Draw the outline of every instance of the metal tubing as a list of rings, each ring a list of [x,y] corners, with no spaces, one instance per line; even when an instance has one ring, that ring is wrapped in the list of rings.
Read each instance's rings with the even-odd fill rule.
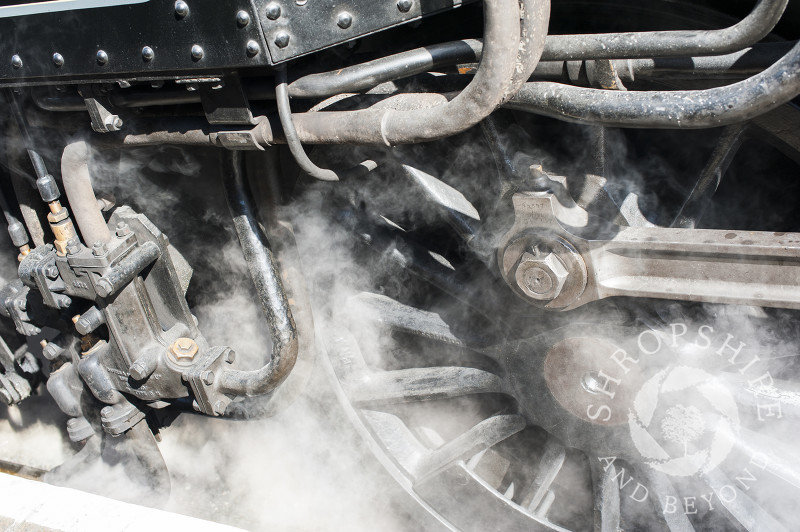
[[[249,396],[262,395],[273,390],[283,382],[295,365],[299,348],[297,330],[273,253],[269,242],[256,220],[251,198],[246,187],[241,154],[233,151],[230,157],[231,169],[223,178],[229,208],[248,268],[251,277],[266,317],[272,341],[272,354],[268,362],[260,369],[251,371],[227,370],[221,375],[220,390],[224,393]]]
[[[542,55],[542,60],[626,59],[702,55],[719,55],[740,50],[759,41],[771,31],[780,19],[789,0],[759,0],[749,15],[736,24],[725,29],[704,31],[695,30],[568,35],[548,35]]]
[[[109,242],[111,238],[111,233],[106,223],[93,190],[88,166],[89,158],[89,151],[87,143],[81,140],[72,142],[66,146],[62,154],[61,167],[63,185],[75,218],[77,222],[84,241],[89,246],[96,242]]]
[[[515,94],[523,84],[529,80],[539,62],[546,40],[550,14],[550,0],[521,0],[520,5],[521,28],[520,33],[520,40],[518,57],[512,80],[505,97],[509,98]]]
[[[156,243],[149,241],[136,248],[126,257],[110,270],[95,283],[95,290],[100,297],[107,297],[115,293],[124,287],[129,283],[144,269],[161,256],[161,250]]]
[[[467,129],[486,117],[505,101],[509,85],[516,68],[520,37],[518,30],[509,32],[509,28],[517,28],[519,24],[519,6],[517,0],[484,0],[485,23],[484,40],[484,53],[477,72],[469,85],[451,101],[429,108],[404,111],[377,109],[331,113],[303,113],[292,116],[298,133],[302,130],[310,137],[324,142],[337,143],[384,144],[391,145],[429,141],[453,135]]]
[[[383,83],[428,72],[439,67],[464,62],[475,62],[480,60],[483,47],[481,40],[466,39],[422,47],[336,70],[303,76],[288,85],[289,96],[293,98],[322,98],[337,94],[366,90]]]
[[[704,90],[649,92],[611,91],[582,88],[549,82],[531,82],[526,84],[506,106],[512,109],[531,112],[577,123],[632,128],[665,128],[669,129],[718,127],[748,120],[771,110],[791,100],[800,93],[800,42],[780,60],[760,74],[727,86]]]

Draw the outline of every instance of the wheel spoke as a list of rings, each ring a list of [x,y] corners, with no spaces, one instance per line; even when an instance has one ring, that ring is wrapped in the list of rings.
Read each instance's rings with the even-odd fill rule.
[[[747,124],[734,124],[724,129],[714,150],[708,162],[702,171],[693,189],[681,208],[671,226],[671,227],[694,228],[702,217],[709,202],[716,191],[727,168],[741,145],[747,130]]]
[[[593,498],[594,530],[598,532],[617,532],[620,527],[620,493],[616,478],[616,469],[613,464],[609,464],[604,468],[600,462],[590,459],[590,464],[592,480]]]
[[[552,501],[546,503],[553,495],[550,486],[562,468],[566,457],[566,449],[553,437],[548,435],[535,477],[522,499],[521,505],[540,517],[544,517]]]
[[[740,406],[752,408],[759,416],[800,418],[800,385],[794,382],[774,379],[767,374],[762,375],[755,379],[745,377],[736,373],[726,372],[722,374],[726,382],[732,385],[734,398]]]
[[[797,465],[800,461],[800,455],[795,450],[776,440],[762,435],[754,431],[741,428],[739,436],[735,441],[736,448],[744,454],[750,457],[748,465],[754,474],[759,468],[788,483],[796,488],[800,488],[800,470]]]
[[[502,380],[494,374],[473,368],[451,367],[435,367],[431,368],[418,368],[381,372],[372,372],[348,381],[346,387],[350,399],[358,406],[401,403],[420,401],[428,401],[481,393],[502,393],[504,389]]]
[[[352,298],[352,302],[360,306],[366,311],[361,314],[367,319],[379,322],[393,330],[435,340],[444,343],[470,349],[479,352],[485,352],[486,339],[476,336],[468,336],[464,334],[455,334],[439,314],[418,309],[398,302],[388,297],[366,292]]]
[[[672,500],[677,501],[681,500],[680,496],[667,475],[648,466],[644,465],[637,467],[633,467],[636,477],[642,479],[648,490],[648,495],[656,514],[661,518],[671,532],[690,532],[694,530],[693,526],[685,513],[681,511],[667,512],[661,505],[661,501]]]
[[[485,449],[491,447],[515,434],[525,428],[526,422],[522,416],[516,415],[497,415],[482,421],[464,433],[423,457],[417,465],[415,475],[418,481],[433,476],[455,462],[468,458]]]
[[[748,496],[732,482],[720,470],[716,469],[703,476],[704,480],[717,496],[717,500],[727,511],[731,519],[735,520],[742,527],[749,532],[785,532],[786,528],[777,521],[764,509]]]

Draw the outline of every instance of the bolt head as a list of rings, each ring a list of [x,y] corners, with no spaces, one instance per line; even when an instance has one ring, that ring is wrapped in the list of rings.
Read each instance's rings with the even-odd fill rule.
[[[142,50],[142,57],[144,61],[150,61],[154,58],[155,54],[153,49],[149,46],[145,46]]]
[[[203,48],[199,45],[196,44],[192,46],[191,51],[191,55],[194,60],[200,60],[204,57],[204,52]]]
[[[94,256],[100,256],[104,255],[107,251],[107,247],[103,242],[99,241],[98,241],[94,243],[92,248],[92,252]]]
[[[96,55],[96,60],[99,65],[104,65],[108,62],[109,58],[107,53],[103,50],[99,50]]]
[[[239,10],[236,15],[236,22],[240,27],[244,27],[248,25],[250,21],[250,16],[248,12],[243,10]]]
[[[180,361],[192,361],[199,350],[198,346],[194,340],[190,338],[183,337],[177,339],[170,347],[169,351],[175,360]]]
[[[247,56],[254,57],[260,53],[260,47],[258,43],[254,40],[249,40],[246,46]]]
[[[53,62],[56,67],[62,67],[65,61],[63,56],[59,53],[54,53],[52,57]]]
[[[559,258],[553,252],[539,253],[525,252],[521,258],[515,272],[515,279],[518,287],[528,296],[539,301],[551,301],[559,295],[568,277],[568,271]]]
[[[192,403],[192,407],[194,410],[199,412],[200,411],[200,407],[199,403],[195,400],[193,400]]]
[[[20,56],[16,54],[12,56],[11,60],[11,64],[14,69],[18,69],[22,67],[23,66],[23,62]]]
[[[344,11],[338,14],[337,20],[337,24],[340,28],[345,29],[349,28],[353,21],[353,16],[348,12]]]
[[[405,13],[409,12],[413,5],[413,1],[411,0],[398,0],[397,5],[398,10],[403,13]]]
[[[109,406],[107,406],[101,409],[101,416],[105,418],[111,417],[113,415],[114,411],[113,407]]]
[[[116,226],[116,230],[115,233],[117,237],[122,237],[127,236],[130,232],[130,230],[126,222],[118,222]]]
[[[52,264],[47,267],[45,271],[45,275],[50,279],[52,280],[56,279],[59,275],[59,271],[56,265]]]
[[[213,409],[214,407],[214,411],[217,415],[221,415],[224,414],[225,409],[225,405],[223,401],[219,400],[214,403]]]
[[[203,371],[201,374],[201,379],[205,385],[209,386],[213,384],[215,376],[213,372],[211,371]]]
[[[229,350],[225,353],[224,357],[224,361],[229,364],[233,364],[236,358],[236,354],[234,350]]]
[[[189,14],[189,6],[183,0],[177,0],[174,5],[175,14],[179,17],[183,18]]]
[[[265,12],[268,19],[272,20],[276,20],[280,17],[281,13],[281,9],[280,5],[275,2],[271,2],[266,6],[266,10]]]

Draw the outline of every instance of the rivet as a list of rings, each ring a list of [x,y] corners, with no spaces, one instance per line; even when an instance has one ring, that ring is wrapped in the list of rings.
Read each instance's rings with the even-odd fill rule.
[[[104,65],[108,62],[108,54],[103,50],[99,50],[96,55],[97,64]]]
[[[275,20],[279,18],[281,14],[281,9],[280,5],[274,2],[270,2],[266,7],[266,14],[267,18],[271,20]]]
[[[52,57],[53,62],[56,67],[60,67],[63,66],[64,62],[64,57],[59,53],[54,53]]]
[[[20,68],[24,65],[20,56],[15,54],[16,55],[13,55],[11,59],[11,63],[13,68],[18,69]]]
[[[343,11],[338,15],[337,20],[337,24],[340,28],[345,29],[349,28],[351,26],[353,19],[351,14],[347,11]]]
[[[411,0],[398,0],[397,5],[398,10],[404,13],[408,13],[413,5],[413,1]]]
[[[189,6],[183,0],[179,0],[175,2],[174,7],[176,15],[182,18],[189,14]]]
[[[202,59],[204,55],[204,51],[202,47],[196,44],[192,46],[191,53],[192,57],[194,60],[198,60]]]
[[[149,46],[145,46],[142,50],[142,58],[146,61],[150,61],[154,58],[155,54],[153,49]]]
[[[258,55],[260,52],[260,47],[257,42],[253,40],[249,40],[246,45],[247,54],[252,57]]]
[[[248,12],[243,10],[237,11],[236,18],[237,23],[240,27],[244,27],[248,25],[250,21],[250,16]]]
[[[281,32],[276,35],[274,42],[280,48],[285,48],[289,43],[290,37],[288,33],[284,32]]]

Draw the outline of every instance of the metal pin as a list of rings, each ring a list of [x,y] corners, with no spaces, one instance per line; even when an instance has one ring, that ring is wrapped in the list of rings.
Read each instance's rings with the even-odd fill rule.
[[[237,11],[236,18],[237,23],[240,27],[244,27],[248,25],[250,21],[250,16],[248,12],[243,10]]]
[[[154,58],[155,54],[153,49],[149,46],[145,46],[142,50],[142,56],[145,61],[150,61]]]
[[[20,68],[24,65],[20,56],[16,54],[12,56],[11,60],[11,64],[13,68],[18,69]]]
[[[351,26],[353,19],[351,14],[347,11],[343,11],[338,15],[337,20],[337,24],[340,28],[345,29],[349,28]]]
[[[64,57],[59,53],[54,53],[52,57],[53,62],[56,67],[60,67],[63,66],[64,62]]]
[[[108,54],[103,50],[99,50],[96,55],[97,64],[104,65],[108,62]]]
[[[198,60],[202,59],[204,55],[204,51],[202,47],[200,45],[194,44],[196,45],[193,45],[191,50],[191,54],[194,60]]]
[[[284,32],[281,32],[276,35],[274,42],[280,48],[285,48],[289,43],[290,37],[288,33]]]
[[[255,41],[253,40],[249,40],[246,46],[247,54],[252,57],[258,55],[260,52],[260,48],[259,44]]]

